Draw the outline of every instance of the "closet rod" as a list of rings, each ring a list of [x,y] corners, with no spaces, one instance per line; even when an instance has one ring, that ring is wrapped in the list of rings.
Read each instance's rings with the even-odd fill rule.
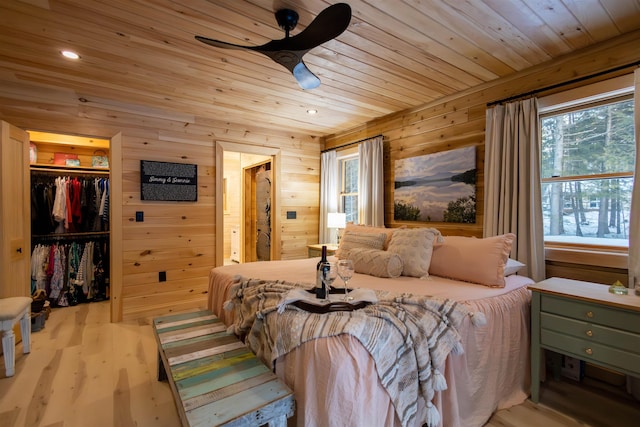
[[[487,103],[487,107],[490,107],[523,98],[523,99],[540,93],[570,85],[601,76],[602,76],[624,70],[628,68],[636,67],[640,65],[640,61],[634,61],[634,62],[603,71],[580,77],[564,82],[555,84],[505,98]]]
[[[51,240],[58,240],[81,239],[89,239],[104,238],[109,236],[110,231],[104,231],[102,232],[89,232],[67,233],[56,234],[38,235],[33,235],[31,236],[33,240],[40,240],[44,241]]]
[[[374,138],[381,137],[385,137],[381,134],[361,139],[360,140],[348,143],[342,145],[327,149],[321,150],[321,153],[339,149],[343,149],[360,143]]]
[[[74,174],[87,175],[106,176],[110,175],[108,170],[104,171],[88,168],[84,169],[73,169],[61,167],[59,168],[48,166],[43,166],[31,165],[31,171],[38,173],[43,172],[43,174],[54,174],[63,175]]]

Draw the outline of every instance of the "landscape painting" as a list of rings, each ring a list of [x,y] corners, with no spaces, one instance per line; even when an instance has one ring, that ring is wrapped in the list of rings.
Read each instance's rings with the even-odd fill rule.
[[[476,211],[476,150],[475,146],[403,159],[396,160],[394,166],[395,177],[394,188],[394,221],[403,221],[475,223]]]

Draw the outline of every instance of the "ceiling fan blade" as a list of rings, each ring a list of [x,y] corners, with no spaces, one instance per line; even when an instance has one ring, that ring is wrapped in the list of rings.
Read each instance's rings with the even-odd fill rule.
[[[311,72],[306,66],[302,60],[294,67],[292,74],[302,89],[307,90],[317,88],[320,84],[320,79]]]
[[[196,40],[215,47],[231,49],[243,49],[256,51],[267,56],[290,71],[302,89],[312,89],[320,86],[320,79],[311,72],[302,61],[302,57],[310,50],[333,39],[343,33],[349,25],[351,18],[351,7],[345,3],[338,3],[328,7],[322,11],[316,17],[303,31],[294,36],[289,36],[289,30],[295,26],[295,22],[284,24],[287,36],[283,39],[270,41],[262,46],[243,46],[195,35]],[[297,14],[293,11],[286,11],[292,13],[297,22]],[[276,16],[280,23],[281,17]]]
[[[282,43],[278,43],[271,46],[271,42],[262,46],[262,50],[271,49],[284,49],[292,51],[307,51],[333,39],[340,35],[348,28],[351,18],[351,7],[345,3],[337,3],[325,9],[300,33],[285,39],[273,41]]]
[[[195,39],[206,44],[216,47],[231,49],[256,49],[252,46],[244,46],[220,41],[200,36],[195,36]]]

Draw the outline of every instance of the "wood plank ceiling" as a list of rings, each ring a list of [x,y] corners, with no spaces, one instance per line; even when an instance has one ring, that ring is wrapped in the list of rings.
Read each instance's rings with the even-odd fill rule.
[[[256,45],[285,37],[272,12],[285,7],[295,9],[301,17],[293,35],[304,29],[330,2],[319,0],[289,1],[279,0],[5,0],[0,3],[0,97],[6,102],[26,98],[45,109],[51,101],[76,109],[84,103],[125,111],[160,111],[172,116],[184,115],[321,136],[343,131],[378,117],[420,105],[549,60],[618,35],[640,29],[640,0],[347,0],[354,11],[350,26],[341,36],[310,51],[304,58],[307,66],[323,81],[319,88],[303,92],[287,70],[261,54],[248,51],[218,49],[195,41],[195,34],[237,44]],[[65,48],[80,53],[80,61],[66,60],[58,53]],[[319,114],[308,116],[307,109],[317,109]]]

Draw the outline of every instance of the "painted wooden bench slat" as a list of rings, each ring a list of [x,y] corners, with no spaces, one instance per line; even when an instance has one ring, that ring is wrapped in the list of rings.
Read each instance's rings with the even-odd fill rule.
[[[198,325],[192,328],[181,329],[170,333],[160,334],[160,340],[162,344],[206,335],[219,332],[224,332],[226,329],[226,325],[219,323],[212,324]]]
[[[217,317],[206,310],[154,318],[153,329],[158,345],[158,379],[168,378],[183,426],[196,427],[206,427],[222,425],[229,427],[262,425],[268,423],[270,427],[285,426],[287,418],[293,415],[295,405],[292,391],[234,335],[226,331],[226,327]]]
[[[221,346],[207,349],[192,353],[174,357],[167,361],[170,366],[204,357],[218,354],[245,347],[243,343],[238,341],[238,342],[226,344]]]
[[[263,364],[256,364],[253,366],[245,366],[246,369],[241,376],[230,372],[229,374],[212,378],[209,382],[201,383],[192,383],[187,385],[183,384],[178,384],[180,396],[183,399],[188,399],[207,393],[218,390],[228,385],[241,383],[261,374],[272,372]]]
[[[192,425],[201,426],[208,426],[215,425],[220,419],[223,423],[231,421],[239,415],[237,414],[245,415],[255,411],[246,408],[267,408],[264,410],[272,410],[267,405],[276,403],[284,397],[284,392],[280,387],[275,387],[272,381],[234,395],[195,409],[188,412],[188,416],[194,421]],[[256,426],[267,422],[267,420],[258,420],[246,425]]]
[[[213,369],[211,367],[212,363],[221,360],[235,357],[236,356],[244,354],[253,354],[248,348],[244,347],[226,352],[222,354],[218,354],[205,357],[180,364],[172,366],[172,374],[174,381],[178,381],[185,378],[185,377],[197,375],[200,373]]]
[[[159,333],[171,328],[180,327],[187,324],[193,324],[196,322],[204,322],[209,321],[216,322],[220,322],[216,315],[210,314],[205,314],[205,315],[193,317],[194,318],[183,319],[172,322],[163,322],[155,325]]]
[[[210,335],[187,339],[179,342],[183,345],[175,346],[168,346],[164,349],[168,359],[187,355],[212,348],[213,347],[219,347],[224,345],[237,343],[238,339],[234,336],[230,335],[226,333],[214,333]]]

